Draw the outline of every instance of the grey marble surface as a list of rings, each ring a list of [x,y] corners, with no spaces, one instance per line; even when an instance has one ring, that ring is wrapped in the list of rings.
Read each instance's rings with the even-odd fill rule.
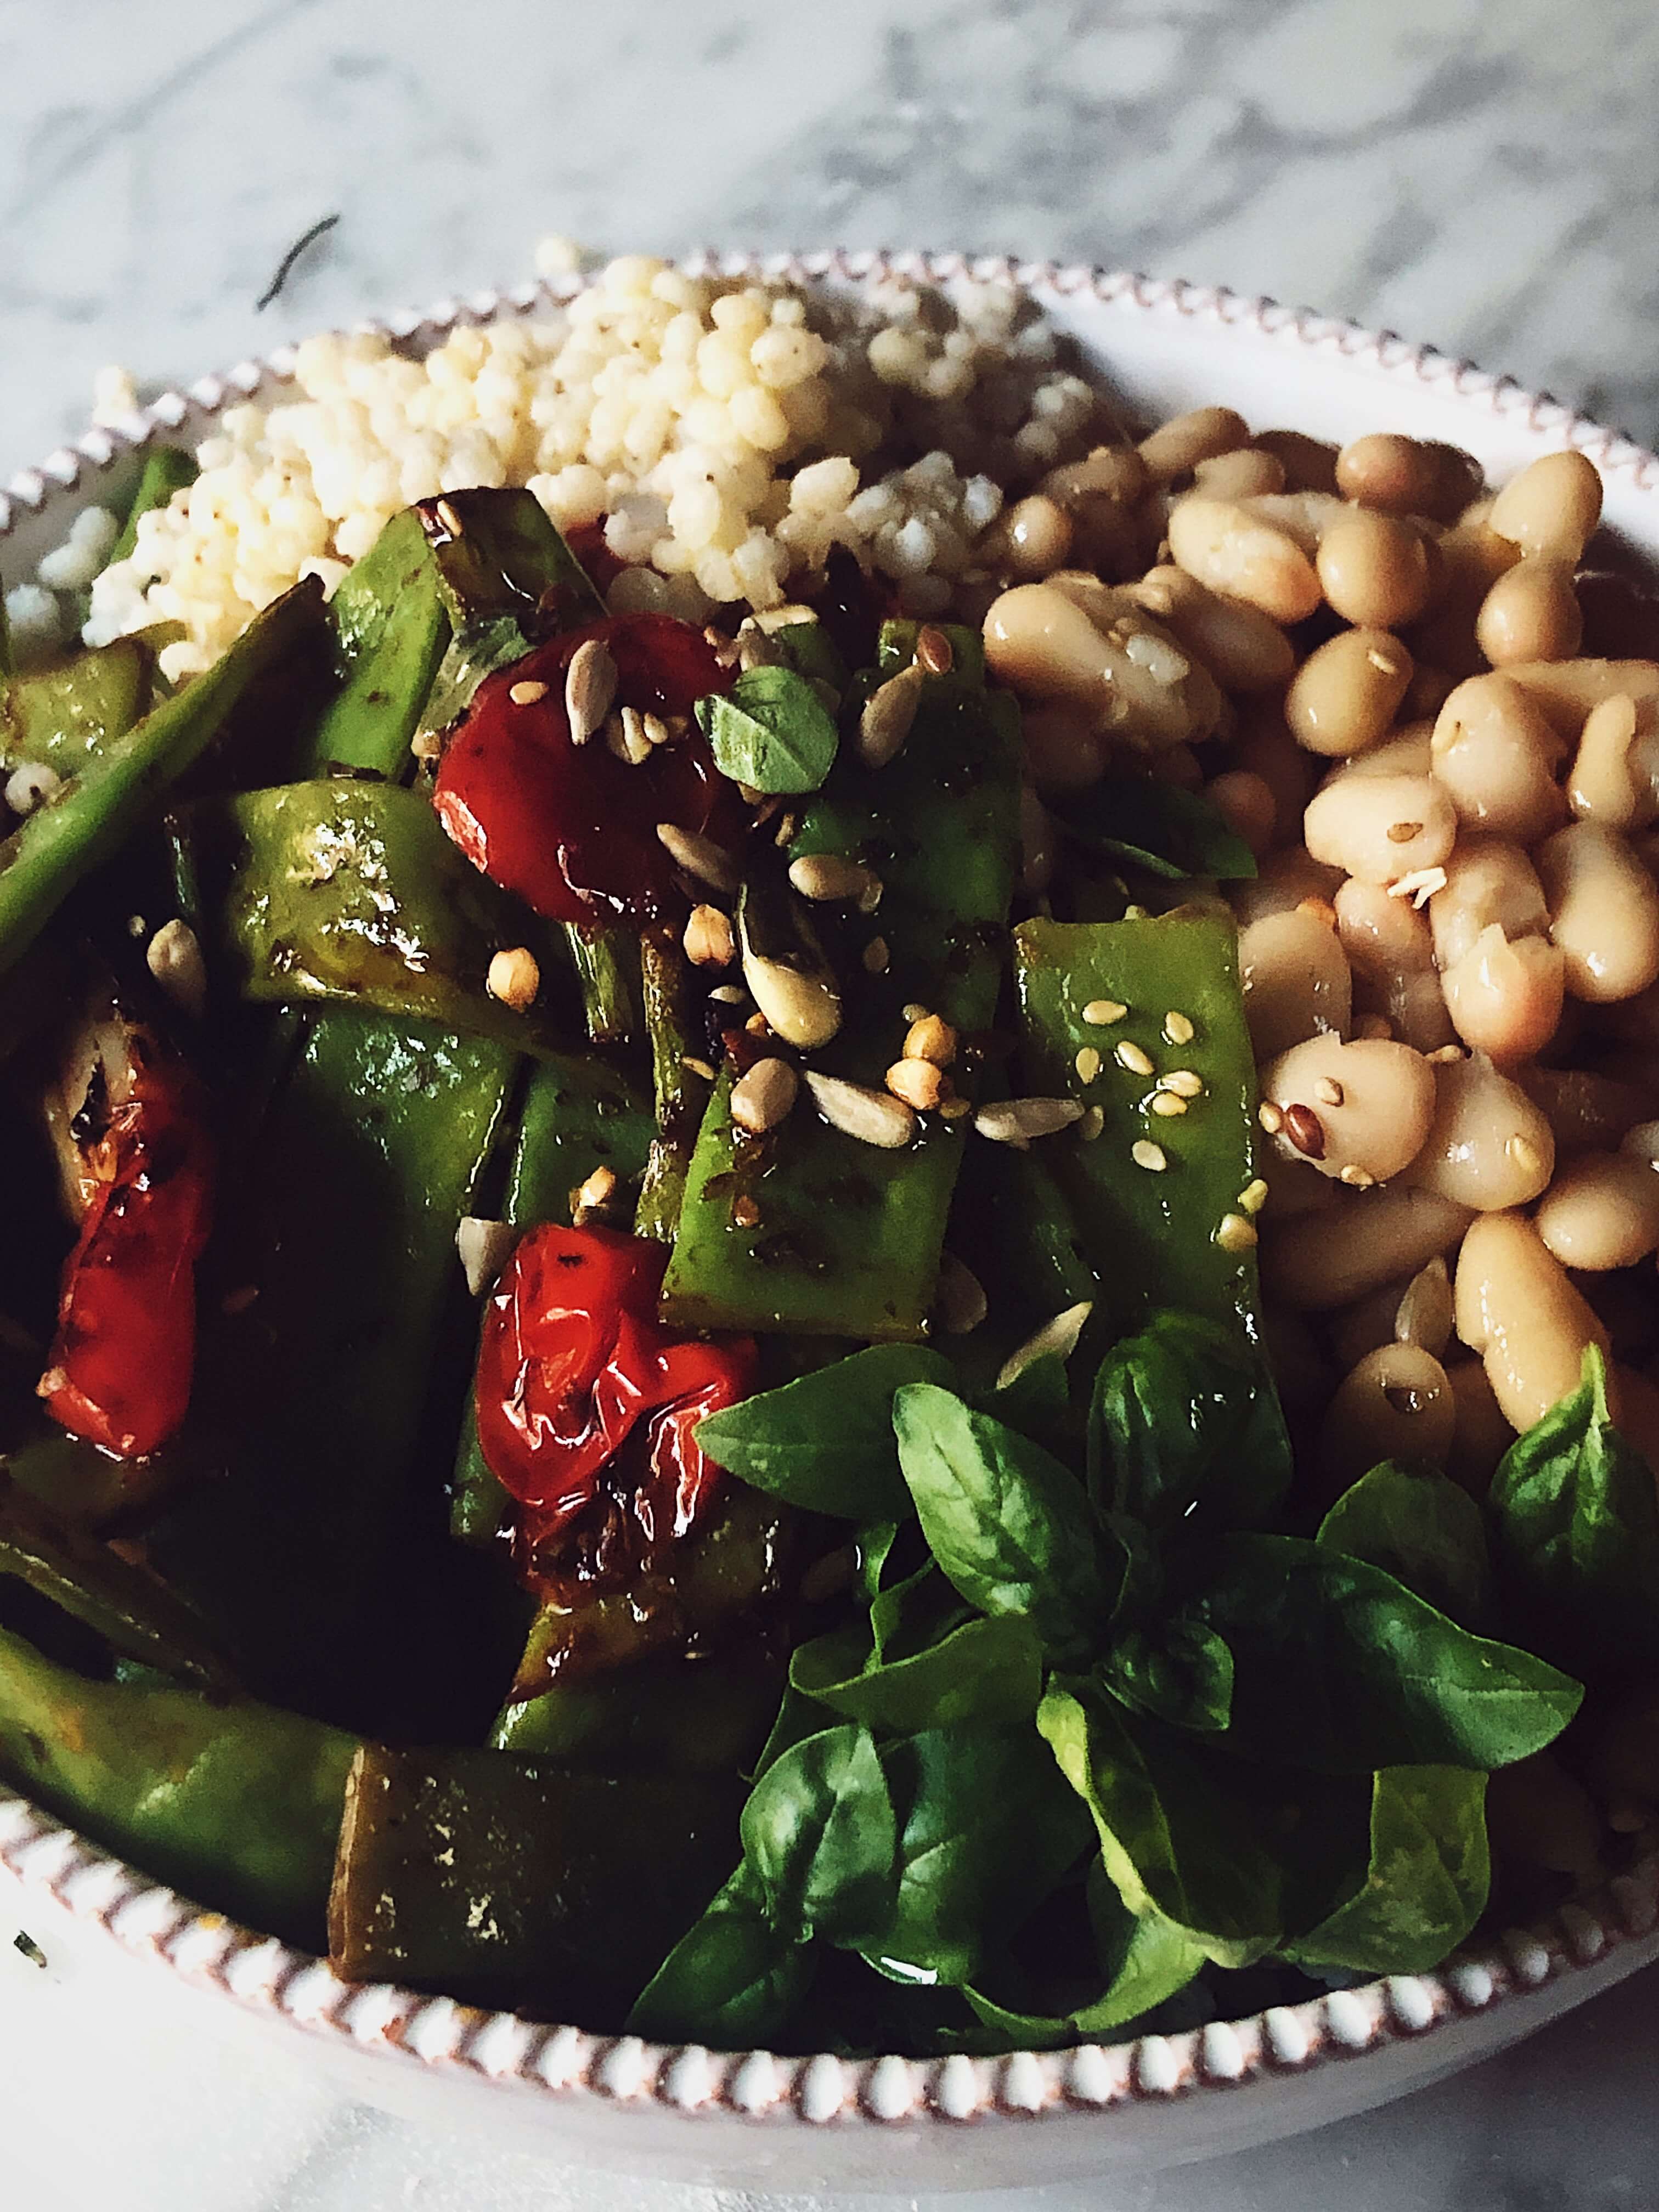
[[[1354,315],[1510,370],[1652,441],[1659,431],[1652,213],[1659,168],[1659,10],[1643,0],[0,0],[0,477],[83,426],[93,372],[121,362],[152,387],[355,314],[528,274],[536,238],[555,228],[599,248],[908,243],[1133,264]],[[1650,1972],[1523,2049],[1383,2113],[1215,2166],[1024,2199],[1031,2212],[1643,2212],[1659,2204],[1659,1978]],[[231,2200],[214,2174],[241,2174],[234,2200],[270,2212],[499,2212],[632,2203],[658,2212],[726,2212],[759,2201],[587,2180],[347,2107],[293,2134],[218,2106],[185,2126],[176,2154],[96,2160],[80,2117],[88,2083],[12,2110],[1,2093],[0,2203],[20,2212],[190,2212]],[[319,216],[341,216],[264,315],[252,307],[287,245]]]

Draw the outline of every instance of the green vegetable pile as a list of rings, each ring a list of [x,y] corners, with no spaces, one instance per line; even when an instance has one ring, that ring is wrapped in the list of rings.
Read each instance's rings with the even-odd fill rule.
[[[727,2047],[1003,2051],[1226,2014],[1345,1979],[1431,1969],[1483,1923],[1554,1895],[1488,1839],[1489,1778],[1589,1771],[1604,1720],[1659,1676],[1659,1510],[1652,1472],[1612,1425],[1599,1352],[1576,1392],[1511,1447],[1484,1499],[1425,1465],[1380,1465],[1334,1499],[1300,1468],[1266,1359],[1251,1231],[1256,1098],[1230,919],[1214,889],[1251,860],[1203,799],[1150,780],[1109,779],[1067,805],[1056,878],[1041,899],[1018,890],[1019,720],[969,632],[855,615],[845,574],[696,708],[691,733],[746,808],[736,889],[686,886],[684,904],[726,896],[737,961],[700,971],[674,928],[550,921],[444,834],[432,778],[483,681],[599,617],[594,586],[527,495],[477,491],[398,515],[327,606],[306,586],[266,611],[216,670],[169,696],[148,636],[3,679],[3,770],[49,767],[52,790],[0,843],[0,1120],[20,1171],[0,1281],[0,1778],[186,1893],[373,1976],[593,2027]],[[526,1545],[522,1502],[485,1454],[478,1308],[454,1256],[462,1218],[513,1239],[573,1217],[655,1249],[653,1326],[680,1345],[742,1346],[757,1385],[696,1429],[714,1484],[684,1528],[580,1587]],[[96,1175],[121,1097],[161,1064],[198,1106],[218,1165],[197,1277],[189,1408],[153,1447],[122,1454],[55,1417],[65,1378],[42,1375],[71,1245],[55,1186]],[[775,975],[835,999],[834,1033],[798,1051],[799,1102],[758,1134],[732,1109],[757,1018],[738,981]],[[942,1097],[897,1145],[864,1141],[812,1103],[811,1078],[878,1093],[919,1010],[961,1041]],[[915,690],[901,749],[876,761],[855,740],[872,697],[897,677]],[[877,896],[810,908],[787,871],[814,860],[850,865]],[[993,1143],[973,1115],[1024,1100],[1058,1109],[1039,1137]],[[945,1268],[962,1265],[987,1294],[960,1334],[938,1326]],[[204,970],[169,997],[156,945],[176,924]],[[507,949],[539,967],[528,1006],[485,988]],[[137,503],[168,496],[182,471],[159,455]]]

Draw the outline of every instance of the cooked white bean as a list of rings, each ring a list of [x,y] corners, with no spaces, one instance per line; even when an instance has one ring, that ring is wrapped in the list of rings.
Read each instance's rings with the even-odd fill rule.
[[[1549,720],[1523,690],[1499,672],[1467,679],[1450,693],[1436,719],[1431,745],[1432,771],[1449,793],[1462,823],[1528,844],[1561,823],[1565,808],[1553,772],[1561,756],[1561,744]]]
[[[1230,902],[1242,928],[1271,914],[1288,912],[1308,902],[1326,908],[1343,879],[1342,872],[1313,860],[1301,845],[1296,843],[1271,853],[1260,866],[1255,878],[1230,886]]]
[[[1132,591],[1139,605],[1169,629],[1183,647],[1201,660],[1226,690],[1250,693],[1277,689],[1288,682],[1295,668],[1295,651],[1282,629],[1256,608],[1237,600],[1222,598],[1176,566],[1154,568]]]
[[[1193,470],[1199,461],[1233,451],[1247,443],[1250,434],[1243,418],[1234,410],[1216,405],[1194,410],[1165,422],[1139,441],[1137,451],[1150,478],[1164,484]]]
[[[1430,1128],[1435,1105],[1435,1073],[1420,1054],[1393,1040],[1363,1038],[1346,1042],[1334,1035],[1310,1038],[1274,1058],[1261,1072],[1261,1095],[1281,1109],[1285,1125],[1275,1139],[1282,1151],[1301,1152],[1328,1176],[1352,1182],[1381,1182],[1401,1172],[1415,1158]]]
[[[1395,434],[1372,433],[1349,442],[1338,454],[1335,471],[1337,487],[1346,498],[1389,514],[1428,516],[1445,523],[1454,520],[1480,489],[1482,479],[1478,464],[1462,449],[1436,441],[1419,441]]]
[[[1413,1345],[1389,1342],[1366,1354],[1340,1384],[1320,1432],[1316,1453],[1322,1474],[1332,1486],[1344,1487],[1386,1459],[1443,1466],[1452,1444],[1455,1418],[1455,1401],[1443,1368],[1429,1352]]]
[[[1535,933],[1510,940],[1496,922],[1481,933],[1468,952],[1442,971],[1441,981],[1445,1006],[1459,1036],[1471,1049],[1486,1053],[1502,1067],[1534,1057],[1554,1036],[1561,1018],[1565,990],[1565,958],[1559,947]]]
[[[1554,1139],[1547,1116],[1518,1085],[1498,1072],[1486,1055],[1478,1053],[1464,1060],[1440,1064],[1435,1068],[1436,1099],[1433,1120],[1412,1170],[1412,1180],[1419,1186],[1483,1212],[1528,1204],[1548,1186],[1554,1167]]]
[[[1386,889],[1351,879],[1338,891],[1334,903],[1339,938],[1353,971],[1370,988],[1366,994],[1389,1022],[1395,1035],[1421,1053],[1433,1052],[1452,1041],[1453,1032],[1434,959],[1431,934],[1427,917],[1408,899],[1394,896]]]
[[[1279,493],[1286,488],[1283,466],[1273,454],[1253,447],[1245,447],[1198,461],[1193,470],[1194,489],[1204,496],[1231,500]]]
[[[1037,494],[1068,509],[1103,498],[1127,507],[1140,500],[1152,482],[1136,448],[1126,443],[1094,447],[1083,459],[1061,464],[1048,471],[1038,483]]]
[[[1168,539],[1174,562],[1211,590],[1255,606],[1277,623],[1294,623],[1304,619],[1318,607],[1322,595],[1315,568],[1294,539],[1282,530],[1258,519],[1242,503],[1189,496],[1174,503],[1168,520]]]
[[[1073,520],[1058,500],[1040,492],[1017,501],[1004,514],[979,550],[986,566],[1021,580],[1036,580],[1064,566],[1071,550],[1073,532]]]
[[[1466,837],[1446,865],[1446,884],[1431,897],[1428,908],[1436,957],[1443,970],[1463,958],[1489,927],[1496,924],[1508,939],[1542,933],[1548,926],[1548,909],[1541,884],[1527,854],[1517,843],[1493,836]]]
[[[1092,714],[1085,708],[1062,701],[1027,706],[1022,712],[1021,723],[1027,770],[1033,782],[1044,792],[1062,793],[1084,789],[1099,781],[1106,766],[1104,750]]]
[[[1295,741],[1285,723],[1278,702],[1250,702],[1242,716],[1230,755],[1235,766],[1260,776],[1274,795],[1278,838],[1299,837],[1302,816],[1316,783],[1320,764]]]
[[[1620,834],[1598,823],[1582,820],[1559,830],[1539,848],[1534,857],[1551,914],[1550,936],[1565,956],[1566,990],[1590,1004],[1604,1004],[1630,997],[1659,978],[1659,889]]]
[[[1493,583],[1481,605],[1476,621],[1476,641],[1495,668],[1516,661],[1557,661],[1571,659],[1580,650],[1584,623],[1574,586],[1574,562],[1536,555],[1522,559]]]
[[[1575,817],[1598,821],[1613,829],[1626,831],[1648,826],[1659,809],[1650,777],[1634,757],[1641,724],[1655,722],[1651,702],[1638,703],[1629,694],[1616,694],[1596,703],[1586,718],[1565,788],[1568,805]]]
[[[1652,1168],[1659,1169],[1659,1120],[1644,1120],[1631,1124],[1619,1138],[1619,1149],[1626,1154],[1645,1162]]]
[[[1337,761],[1327,772],[1326,779],[1400,775],[1428,775],[1432,772],[1432,722],[1426,720],[1401,726],[1392,733],[1351,758]]]
[[[1445,1470],[1475,1498],[1484,1497],[1498,1464],[1514,1439],[1515,1431],[1499,1407],[1482,1361],[1478,1358],[1466,1358],[1446,1364],[1446,1372],[1455,1401],[1455,1418],[1453,1442]]]
[[[1575,1270],[1599,1271],[1631,1266],[1659,1247],[1659,1172],[1645,1160],[1623,1152],[1584,1153],[1565,1166],[1538,1206],[1534,1218],[1543,1243],[1564,1266]]]
[[[1254,447],[1275,457],[1283,468],[1286,487],[1291,490],[1316,492],[1329,495],[1337,493],[1336,470],[1338,447],[1297,430],[1271,429],[1256,434],[1251,441]]]
[[[1216,776],[1204,787],[1206,795],[1228,824],[1259,859],[1272,846],[1277,821],[1277,805],[1272,787],[1260,776],[1244,769],[1232,769]]]
[[[1513,1427],[1525,1431],[1578,1384],[1585,1348],[1594,1343],[1608,1351],[1607,1332],[1528,1220],[1515,1212],[1482,1214],[1471,1224],[1459,1253],[1455,1279],[1455,1323],[1460,1340],[1481,1356],[1498,1406]]]
[[[1577,564],[1601,518],[1603,485],[1598,471],[1583,453],[1569,450],[1540,456],[1501,489],[1492,504],[1488,524],[1496,533],[1518,544],[1525,554],[1558,558]]]
[[[1624,693],[1640,702],[1659,701],[1659,661],[1586,658],[1561,662],[1540,661],[1512,664],[1504,672],[1508,678],[1525,688],[1569,746],[1576,743],[1589,711],[1604,699]]]
[[[1206,738],[1214,730],[1223,711],[1220,693],[1207,670],[1184,653],[1174,638],[1150,621],[1126,594],[1113,594],[1112,626],[1103,631],[1067,592],[1050,581],[1017,586],[994,600],[983,622],[988,663],[1000,678],[1043,700],[1067,699],[1098,716],[1101,726],[1116,738],[1153,748]]]
[[[1346,503],[1336,495],[1310,490],[1253,495],[1240,503],[1252,518],[1280,530],[1296,542],[1310,561],[1314,559],[1325,532],[1349,513]]]
[[[1384,884],[1443,865],[1450,858],[1456,836],[1456,819],[1449,797],[1431,777],[1413,775],[1334,780],[1311,800],[1304,816],[1304,840],[1311,855],[1368,883]]]
[[[1066,568],[1056,570],[1043,580],[1049,590],[1060,593],[1079,608],[1098,631],[1108,632],[1124,611],[1133,603],[1132,595],[1085,568]]]
[[[1302,1311],[1328,1311],[1351,1304],[1385,1283],[1415,1273],[1432,1257],[1449,1252],[1472,1218],[1471,1210],[1401,1182],[1367,1190],[1340,1193],[1336,1204],[1288,1221],[1274,1222],[1272,1200],[1263,1216],[1262,1254],[1265,1279],[1285,1304]]]
[[[1330,757],[1348,757],[1375,744],[1389,728],[1413,678],[1413,656],[1399,639],[1383,629],[1354,629],[1333,637],[1310,654],[1291,680],[1284,705],[1288,725],[1301,744],[1311,751]]]
[[[1432,577],[1428,545],[1421,531],[1402,518],[1356,506],[1331,522],[1322,535],[1316,565],[1328,605],[1345,620],[1355,625],[1390,630],[1418,618],[1430,601]]]
[[[1261,917],[1240,931],[1238,955],[1246,1016],[1258,1062],[1270,1059],[1319,1032],[1346,1037],[1350,1025],[1352,990],[1349,966],[1334,929],[1323,915],[1301,907]]]

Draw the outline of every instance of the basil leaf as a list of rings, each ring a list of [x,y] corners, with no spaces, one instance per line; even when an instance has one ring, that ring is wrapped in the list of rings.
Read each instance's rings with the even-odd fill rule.
[[[1485,1813],[1486,1776],[1453,1766],[1387,1767],[1374,1777],[1369,1862],[1361,1887],[1315,1927],[1283,1948],[1285,1957],[1299,1964],[1338,1967],[1364,1974],[1427,1972],[1440,1964],[1474,1929],[1488,1900],[1491,1868]]]
[[[779,1929],[769,1917],[760,1887],[748,1865],[742,1863],[693,1926],[675,1946],[633,2006],[627,2032],[667,2043],[705,2039],[719,2048],[738,2049],[774,2042],[811,1981],[814,1964],[810,1948]]]
[[[1531,1654],[1472,1635],[1376,1567],[1297,1538],[1240,1534],[1218,1538],[1208,1555],[1211,1582],[1194,1610],[1227,1638],[1236,1671],[1229,1745],[1255,1759],[1343,1774],[1401,1765],[1441,1764],[1488,1771],[1528,1756],[1551,1742],[1579,1709],[1583,1687]]]
[[[1268,1519],[1288,1490],[1293,1468],[1290,1444],[1276,1392],[1264,1364],[1231,1331],[1193,1314],[1167,1310],[1156,1314],[1144,1328],[1115,1346],[1097,1370],[1090,1416],[1088,1455],[1090,1490],[1103,1510],[1127,1515],[1158,1532],[1192,1527],[1194,1515],[1209,1528],[1252,1525]]]
[[[936,1385],[917,1382],[897,1391],[893,1413],[900,1462],[929,1546],[945,1575],[963,1598],[984,1613],[1028,1618],[1046,1651],[1059,1659],[1085,1659],[1098,1647],[1122,1573],[1075,1477],[1047,1451]]]
[[[790,1683],[801,1694],[876,1729],[903,1733],[969,1722],[990,1724],[1031,1720],[1042,1691],[1042,1653],[1030,1625],[1018,1618],[967,1615],[957,1609],[954,1622],[925,1646],[897,1659],[884,1660],[876,1654],[868,1629],[857,1623],[798,1647],[791,1661]]]
[[[708,695],[696,703],[696,717],[710,744],[717,766],[727,777],[767,793],[795,794],[815,791],[823,784],[835,760],[839,741],[836,723],[807,678],[790,666],[759,665],[740,675],[728,693]]]
[[[913,1508],[900,1468],[893,1436],[893,1394],[903,1385],[948,1378],[950,1365],[939,1354],[922,1346],[891,1345],[870,1347],[814,1370],[779,1389],[750,1398],[705,1419],[696,1430],[696,1443],[707,1455],[755,1488],[799,1507],[833,1516],[875,1522],[909,1517]]]
[[[1008,1426],[1049,1449],[1065,1447],[1072,1424],[1070,1390],[1064,1361],[1053,1353],[1033,1361],[1006,1385],[987,1395],[981,1401],[981,1408]]]
[[[1115,1640],[1102,1662],[1097,1677],[1123,1705],[1175,1727],[1211,1735],[1225,1730],[1231,1719],[1234,1668],[1231,1650],[1223,1637],[1197,1620],[1178,1614],[1154,1633],[1132,1627]]]
[[[769,633],[771,647],[783,653],[787,665],[805,679],[823,682],[838,693],[847,690],[850,679],[847,665],[826,625],[818,620],[781,625]]]
[[[1461,1486],[1437,1471],[1385,1462],[1361,1478],[1330,1508],[1320,1527],[1316,1540],[1322,1546],[1378,1567],[1461,1625],[1482,1632],[1496,1623],[1496,1595],[1483,1518],[1478,1504]]]
[[[1131,1913],[1159,1913],[1218,1964],[1235,1966],[1249,1963],[1273,1948],[1282,1927],[1281,1874],[1256,1838],[1253,1810],[1228,1784],[1220,1762],[1203,1759],[1168,1733],[1132,1721],[1104,1692],[1092,1683],[1074,1678],[1055,1680],[1042,1700],[1036,1722],[1065,1775],[1095,1816],[1105,1869]]]
[[[775,1922],[787,1930],[823,1935],[836,1942],[857,1942],[886,1923],[892,1904],[896,1829],[894,1807],[873,1740],[866,1729],[849,1723],[812,1735],[781,1753],[757,1783],[744,1808],[740,1826],[745,1856]]]
[[[1593,1346],[1586,1352],[1582,1385],[1511,1445],[1494,1476],[1488,1502],[1498,1565],[1528,1632],[1549,1655],[1595,1679],[1615,1678],[1650,1666],[1659,1646],[1659,1504],[1651,1471],[1610,1421],[1602,1354]]]
[[[1091,1844],[1090,1820],[1029,1723],[1008,1728],[961,1727],[920,1731],[884,1747],[881,1755],[894,1798],[903,1808],[897,1847],[898,1879],[891,1915],[878,1936],[860,1948],[871,1964],[899,1978],[961,1984],[975,1972],[988,1941],[999,1941],[1037,1906]]]
[[[1081,792],[1068,793],[1056,823],[1067,836],[1112,857],[1127,860],[1169,880],[1201,876],[1235,880],[1255,877],[1255,861],[1246,842],[1230,827],[1211,800],[1149,776],[1108,776]]]

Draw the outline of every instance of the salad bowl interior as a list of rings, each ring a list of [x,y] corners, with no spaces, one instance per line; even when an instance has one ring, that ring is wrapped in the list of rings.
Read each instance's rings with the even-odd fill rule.
[[[1478,1944],[1437,1971],[1349,1986],[1240,2019],[1066,2050],[929,2058],[723,2052],[532,2022],[386,1984],[343,1983],[328,1966],[195,1905],[76,1836],[21,1797],[0,1790],[0,1896],[51,1958],[71,1960],[79,2003],[118,1987],[130,2010],[166,1979],[167,2004],[213,2008],[253,2056],[273,2037],[351,2096],[416,2118],[480,2125],[559,2159],[645,2175],[797,2191],[833,2188],[896,2193],[1061,2182],[1115,2166],[1171,2164],[1315,2127],[1389,2100],[1488,2056],[1659,1956],[1659,1861],[1650,1859],[1541,1922]],[[1546,398],[1405,341],[1221,292],[1085,269],[963,262],[951,257],[827,255],[711,263],[724,274],[755,271],[843,294],[900,276],[1012,276],[1108,382],[1132,416],[1152,421],[1217,404],[1337,442],[1381,427],[1464,447],[1500,483],[1543,453],[1575,447],[1602,472],[1606,523],[1632,562],[1659,562],[1659,459]],[[76,512],[131,483],[148,446],[196,443],[228,405],[279,391],[294,362],[282,352],[167,394],[126,423],[99,429],[15,478],[0,499],[0,567],[21,574],[64,539]],[[389,325],[418,351],[463,323],[529,315],[547,295],[531,287],[441,306]]]

